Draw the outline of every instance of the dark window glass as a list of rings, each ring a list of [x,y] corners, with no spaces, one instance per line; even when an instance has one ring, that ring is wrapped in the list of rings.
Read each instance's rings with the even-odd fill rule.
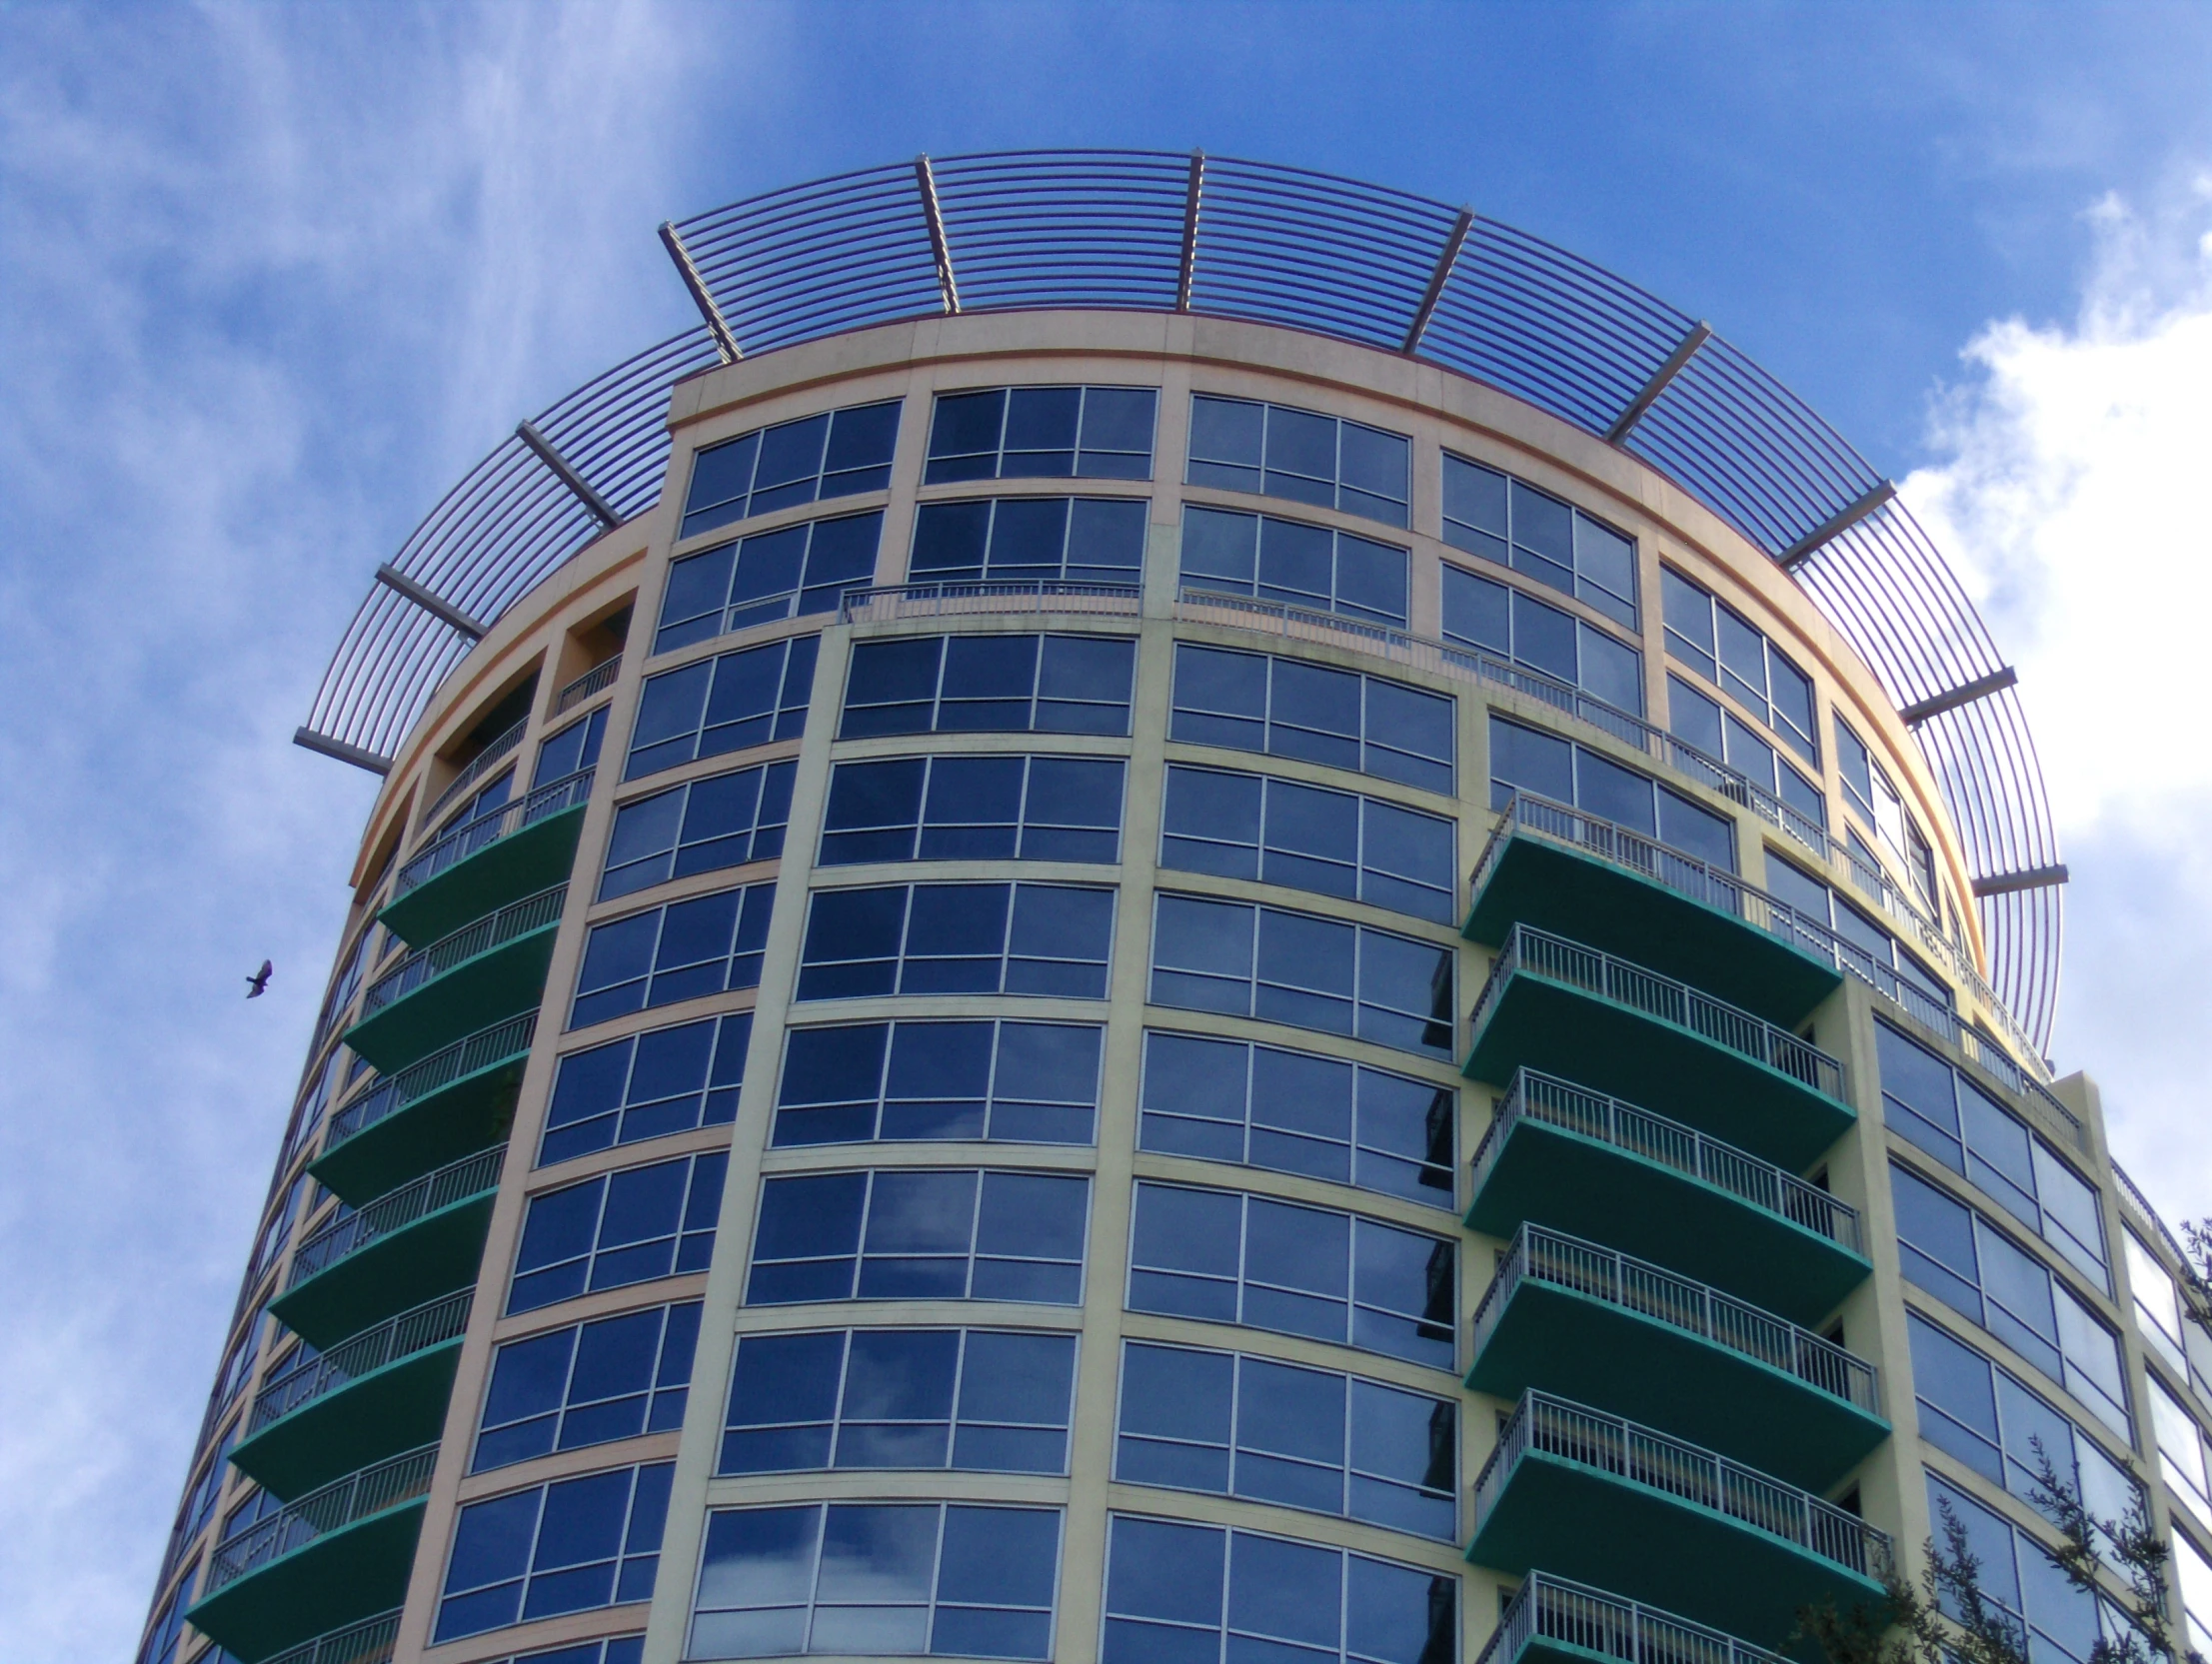
[[[986,1019],[969,1021],[913,1020],[794,1029],[789,1033],[772,1143],[785,1146],[874,1140],[963,1139],[1088,1144],[1094,1140],[1103,1029],[1079,1025]]]
[[[1454,1247],[1451,1242],[1354,1216],[1228,1192],[1138,1183],[1127,1301],[1129,1308],[1297,1334],[1449,1370],[1453,1362]]]
[[[539,1154],[541,1166],[606,1148],[716,1124],[728,1124],[734,1119],[754,1017],[748,1011],[653,1030],[564,1055],[559,1062]]]
[[[1980,1569],[1978,1588],[1995,1609],[1988,1617],[2024,1633],[2026,1655],[2040,1664],[2085,1664],[2099,1649],[2100,1637],[2125,1629],[2127,1621],[2092,1595],[2070,1584],[2035,1537],[1940,1479],[1933,1471],[1925,1471],[1930,1517],[1940,1522],[1946,1513],[1958,1520],[1966,1532],[1967,1549]],[[1958,1617],[1954,1604],[1946,1598],[1945,1615]]]
[[[572,1029],[625,1013],[710,994],[758,986],[775,885],[769,881],[693,897],[594,926],[588,931],[570,1023]]]
[[[839,738],[938,732],[1022,732],[1126,735],[1136,643],[1126,638],[993,634],[950,638],[909,638],[858,643],[852,656]]]
[[[908,575],[910,583],[1059,583],[1136,586],[1140,580],[1148,504],[1141,498],[1000,498],[919,505]]]
[[[544,740],[541,744],[533,776],[533,790],[595,767],[602,748],[609,708],[603,706]]]
[[[1408,554],[1402,548],[1300,522],[1185,505],[1180,575],[1184,586],[1207,591],[1252,596],[1296,607],[1366,619],[1403,628],[1407,624]]]
[[[589,1292],[705,1269],[710,1258],[728,1158],[725,1152],[710,1152],[617,1171],[530,1198],[506,1309],[510,1316]]]
[[[1492,810],[1502,810],[1516,792],[1580,810],[1585,814],[1620,825],[1726,872],[1736,870],[1733,822],[1586,748],[1493,716],[1489,723]]]
[[[1403,436],[1295,408],[1196,394],[1192,400],[1187,479],[1189,484],[1280,497],[1402,527],[1408,524],[1409,441]]]
[[[781,762],[708,777],[618,807],[597,898],[603,902],[671,879],[778,857],[782,852],[797,763]]]
[[[900,1169],[769,1178],[764,1184],[746,1301],[752,1306],[852,1299],[961,1298],[1069,1305],[1080,1303],[1090,1182],[1082,1176],[1001,1171]]]
[[[700,1303],[692,1302],[622,1314],[503,1344],[496,1352],[470,1471],[480,1472],[551,1453],[681,1427],[700,1320]]]
[[[1662,568],[1662,592],[1668,654],[1735,699],[1793,752],[1816,767],[1820,759],[1811,679],[1754,627],[1699,587],[1668,568]],[[1730,756],[1726,761],[1758,781],[1761,773]],[[1697,740],[1677,726],[1677,735],[1695,745]],[[1775,790],[1770,766],[1764,783]]]
[[[805,418],[747,434],[697,453],[679,538],[687,538],[754,516],[806,503],[888,488],[901,404],[894,400]]]
[[[804,1000],[904,993],[997,993],[1104,999],[1115,897],[1112,889],[1027,882],[922,884],[816,891],[804,939],[797,998]]]
[[[1453,791],[1454,705],[1451,699],[1378,678],[1288,660],[1181,644],[1176,647],[1171,740],[1277,755],[1360,772],[1447,795]]]
[[[997,478],[1096,478],[1140,480],[1149,479],[1157,390],[1104,387],[1024,387],[937,395],[924,485]]]
[[[998,756],[942,756],[839,764],[833,769],[819,864],[832,865],[916,859],[1035,859],[1108,863],[1117,862],[1124,763],[1115,759]]]
[[[463,1506],[457,1517],[453,1545],[432,1639],[437,1644],[521,1622],[652,1598],[674,1464],[664,1462],[565,1479]]]
[[[1632,630],[1638,626],[1634,542],[1587,515],[1500,472],[1445,452],[1442,457],[1443,540],[1453,547],[1514,570],[1586,604]],[[1446,567],[1446,617],[1449,622],[1452,568]]]
[[[1816,786],[1784,759],[1746,724],[1678,676],[1669,673],[1669,733],[1711,760],[1723,763],[1774,797],[1811,827],[1808,837],[1826,826],[1825,799]]]
[[[673,562],[652,651],[665,653],[751,627],[795,617],[837,611],[847,591],[868,588],[875,572],[883,515],[880,510],[779,528]]]
[[[842,1468],[944,1469],[1065,1474],[1077,1339],[1071,1334],[950,1329],[831,1329],[740,1337],[717,1473],[734,1474]]]
[[[1445,639],[1486,650],[1573,687],[1623,711],[1640,716],[1644,707],[1640,653],[1607,633],[1500,583],[1446,564],[1441,567],[1443,635]]]
[[[799,737],[803,731],[820,638],[806,636],[706,659],[645,680],[624,779],[628,781],[698,760]]]
[[[1051,1656],[1061,1517],[1057,1509],[930,1503],[831,1503],[713,1511],[708,1520],[687,1659],[702,1660],[807,1654],[928,1655],[1044,1660]]]

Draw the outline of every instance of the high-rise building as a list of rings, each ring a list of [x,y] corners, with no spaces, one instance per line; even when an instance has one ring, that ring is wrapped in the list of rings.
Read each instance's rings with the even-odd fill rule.
[[[2185,1256],[2110,1159],[2094,1086],[2047,1066],[2063,873],[2011,676],[1945,563],[1857,453],[1719,334],[1586,262],[1470,212],[1309,173],[1201,157],[1082,153],[923,160],[777,192],[663,230],[703,320],[525,423],[437,506],[361,606],[301,741],[384,777],[350,873],[355,895],[152,1602],[141,1664],[939,1656],[1151,1664],[1518,1664],[1525,1659],[1764,1660],[1807,1604],[1873,1602],[1950,1509],[2040,1664],[2079,1664],[2125,1609],[2053,1574],[2038,1458],[2108,1519],[2138,1507],[2173,1546],[2174,1621],[2212,1624],[2212,1351]]]

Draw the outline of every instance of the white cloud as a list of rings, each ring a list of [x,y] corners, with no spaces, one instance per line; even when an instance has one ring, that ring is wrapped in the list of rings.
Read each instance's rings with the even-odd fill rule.
[[[2212,588],[2212,174],[2198,175],[2147,212],[2109,198],[2090,211],[2096,254],[2073,322],[2035,326],[2016,318],[1991,324],[1964,351],[1971,376],[1937,404],[1933,438],[1950,461],[1910,476],[1902,494],[1961,568],[2018,669],[2072,873],[2064,980],[2055,1050],[2063,1067],[2085,1066],[2104,1086],[2116,1153],[2170,1215],[2212,1213],[2212,1124],[2205,1116],[2203,1055],[2212,1015],[2212,754],[2204,719],[2211,666],[2203,646]]]

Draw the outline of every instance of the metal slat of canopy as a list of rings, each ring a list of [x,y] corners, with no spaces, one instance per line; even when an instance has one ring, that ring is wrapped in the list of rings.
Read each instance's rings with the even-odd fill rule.
[[[935,190],[946,256],[962,310],[1176,308],[1194,178],[1198,204],[1188,275],[1188,310],[1305,330],[1395,352],[1419,323],[1415,355],[1497,387],[1603,437],[1693,332],[1695,321],[1618,276],[1512,227],[1478,218],[1453,256],[1460,210],[1395,190],[1267,164],[1151,151],[985,153],[865,169],[768,193],[684,221],[673,229],[741,351],[749,356],[826,335],[947,310],[923,182]],[[1721,337],[1703,338],[1618,441],[1776,557],[1882,485],[1875,470],[1801,401]],[[1893,501],[1812,552],[1793,576],[1867,661],[1901,708],[2002,671],[1993,643],[1958,580],[1903,508]],[[424,520],[392,566],[464,614],[489,622],[602,531],[599,520],[521,440],[506,441],[478,464]],[[1916,731],[1977,875],[2056,865],[2058,848],[2034,751],[2016,695],[2008,689],[1941,713]],[[534,423],[578,477],[626,519],[652,506],[666,464],[666,404],[675,382],[723,361],[704,326],[651,348],[557,403]],[[306,737],[389,758],[468,645],[465,638],[380,584],[352,620],[319,691]],[[2057,990],[2062,896],[2050,887],[1979,898],[1993,984],[2032,1035],[2047,1037]]]

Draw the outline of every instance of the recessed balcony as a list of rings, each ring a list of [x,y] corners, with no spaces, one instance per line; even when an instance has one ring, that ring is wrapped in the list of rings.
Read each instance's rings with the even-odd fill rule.
[[[1824,1489],[1888,1436],[1875,1367],[1828,1340],[1699,1282],[1563,1233],[1523,1224],[1472,1318],[1473,1365],[1464,1384],[1494,1397],[1513,1399],[1530,1390],[1555,1392],[1671,1428],[1793,1482]]]
[[[495,1146],[428,1174],[317,1231],[295,1250],[286,1288],[269,1307],[282,1322],[324,1351],[410,1308],[474,1284],[506,1148]]]
[[[468,1288],[400,1315],[267,1382],[255,1399],[243,1437],[230,1454],[232,1462],[280,1498],[295,1498],[343,1474],[436,1439],[441,1432],[474,1290]]]
[[[186,1615],[192,1624],[240,1659],[262,1659],[330,1636],[333,1630],[368,1629],[364,1621],[400,1605],[405,1593],[437,1452],[435,1444],[366,1468],[310,1494],[217,1546],[210,1560],[203,1596]]]
[[[1467,1560],[1512,1574],[1543,1570],[1600,1586],[1637,1601],[1662,1601],[1698,1622],[1777,1645],[1789,1635],[1798,1609],[1832,1599],[1839,1609],[1881,1602],[1891,1561],[1890,1538],[1851,1513],[1758,1471],[1651,1428],[1547,1394],[1529,1393],[1517,1406],[1473,1489],[1474,1531]]]
[[[1530,1572],[1516,1592],[1475,1664],[1782,1664],[1777,1655],[1680,1617],[1542,1572]]]
[[[516,1091],[535,1036],[535,1011],[485,1028],[374,1084],[342,1106],[331,1118],[321,1152],[309,1167],[319,1181],[343,1200],[359,1205],[443,1164],[504,1138],[512,1117]]]
[[[345,1035],[345,1042],[386,1074],[396,1073],[441,1047],[539,1004],[567,892],[565,883],[507,904],[408,956],[370,985],[363,997],[360,1017]]]
[[[1796,1172],[1809,1165],[1853,1123],[1840,1061],[1784,1029],[1635,963],[1522,923],[1509,929],[1471,1013],[1472,1046],[1463,1071],[1469,1078],[1503,1084],[1520,1067],[1538,1070],[1643,1104]]]
[[[594,771],[586,770],[551,783],[451,831],[412,856],[395,874],[392,899],[380,910],[379,919],[410,945],[423,946],[502,906],[567,879],[573,864],[585,807],[593,789]]]
[[[1786,1317],[1817,1322],[1869,1273],[1856,1210],[1801,1178],[1679,1123],[1547,1075],[1524,1069],[1516,1073],[1471,1161],[1473,1200],[1464,1222],[1487,1235],[1507,1238],[1532,1219],[1659,1261]]]
[[[1838,986],[1842,976],[1830,931],[1728,872],[1626,827],[1521,791],[1506,805],[1470,879],[1471,906],[1462,933],[1469,939],[1496,947],[1515,924],[1527,923],[1644,964],[1778,1023],[1795,1024]]]

